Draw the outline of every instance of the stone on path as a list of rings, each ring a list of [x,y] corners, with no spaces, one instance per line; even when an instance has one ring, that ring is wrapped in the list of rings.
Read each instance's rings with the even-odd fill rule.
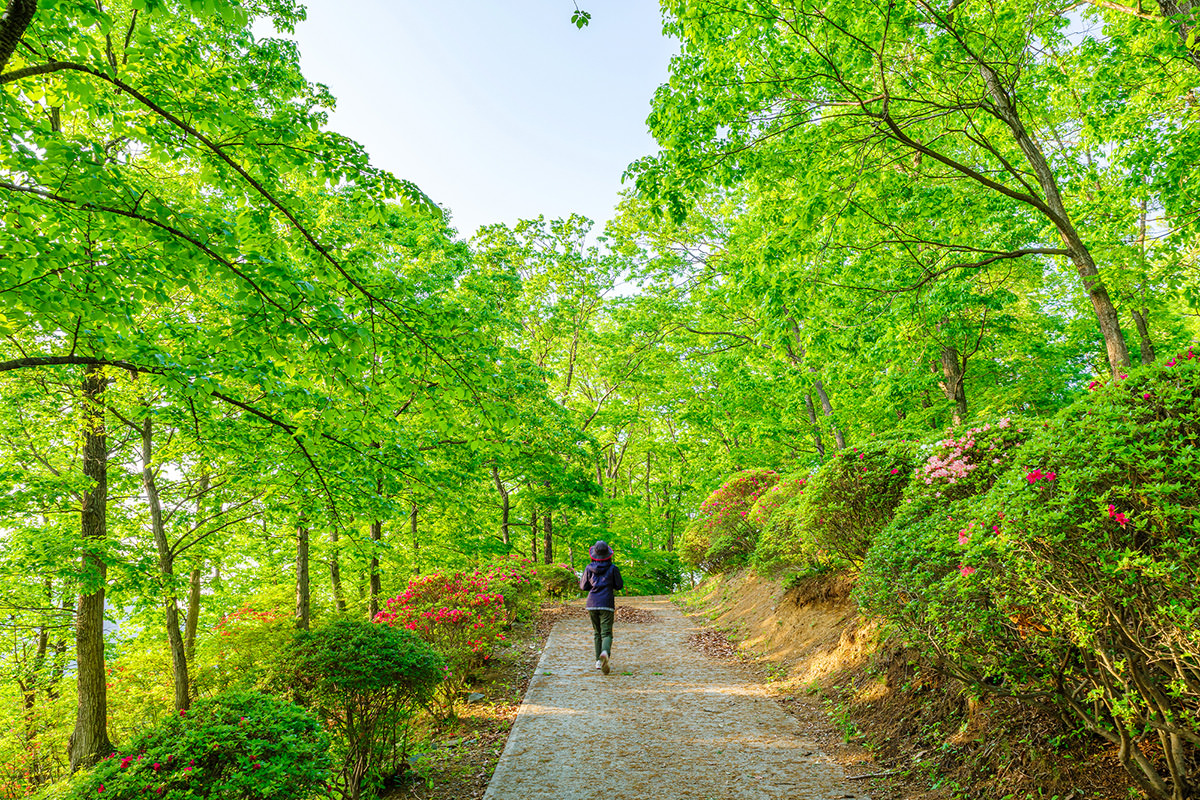
[[[844,778],[840,767],[804,738],[797,724],[756,684],[720,662],[711,660],[686,645],[686,635],[698,628],[663,598],[618,598],[618,605],[652,613],[654,622],[615,625],[612,672],[606,677],[594,668],[591,625],[586,617],[561,620],[554,626],[483,800],[797,800],[868,799]]]

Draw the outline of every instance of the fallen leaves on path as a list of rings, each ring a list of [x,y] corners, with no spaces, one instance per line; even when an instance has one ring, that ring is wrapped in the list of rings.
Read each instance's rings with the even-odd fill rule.
[[[686,640],[688,645],[710,657],[721,659],[726,659],[734,657],[737,651],[735,646],[723,632],[710,629],[702,629],[688,635]]]

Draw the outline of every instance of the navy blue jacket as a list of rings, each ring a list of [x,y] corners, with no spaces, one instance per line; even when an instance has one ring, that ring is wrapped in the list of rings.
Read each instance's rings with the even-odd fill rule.
[[[586,606],[587,610],[610,610],[615,611],[615,603],[614,592],[623,588],[623,582],[620,571],[610,560],[600,561],[593,560],[585,569],[579,585],[581,590],[588,591]]]

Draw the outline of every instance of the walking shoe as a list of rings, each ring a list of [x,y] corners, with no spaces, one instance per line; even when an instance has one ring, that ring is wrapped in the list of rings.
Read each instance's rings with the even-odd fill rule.
[[[608,675],[610,671],[609,662],[609,654],[605,652],[600,655],[599,667],[604,675]]]
[[[597,660],[595,665],[595,669],[599,670],[602,669],[602,662],[601,660]]]

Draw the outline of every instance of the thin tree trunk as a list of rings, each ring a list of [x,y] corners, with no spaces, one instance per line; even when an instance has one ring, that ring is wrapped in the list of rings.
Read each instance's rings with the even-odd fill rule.
[[[309,565],[309,532],[301,518],[297,526],[297,551],[295,565],[296,591],[296,628],[309,631],[311,622],[311,603]]]
[[[535,564],[538,560],[538,541],[539,535],[538,514],[535,508],[531,513],[531,557]]]
[[[824,459],[825,453],[825,449],[817,419],[814,405],[811,393],[805,392],[804,398],[806,409],[815,446],[820,457]]]
[[[83,454],[83,473],[91,484],[83,496],[81,512],[81,530],[84,552],[82,559],[82,587],[76,613],[76,662],[78,697],[76,725],[69,741],[69,762],[72,770],[92,765],[113,751],[107,732],[107,703],[104,646],[104,623],[106,564],[95,551],[106,538],[107,474],[106,429],[102,399],[106,384],[101,367],[91,366],[85,372],[82,389],[84,441]]]
[[[823,412],[824,416],[828,418],[830,427],[833,432],[837,449],[840,450],[845,449],[846,445],[844,436],[841,430],[833,420],[833,411],[831,403],[825,390],[823,382],[820,379],[813,377],[813,384],[814,388],[817,393]],[[810,367],[810,372],[815,372],[814,368]]]
[[[543,514],[542,518],[544,539],[543,544],[543,549],[544,563],[549,564],[553,563],[553,533],[551,511],[547,510]]]
[[[1142,308],[1140,312],[1136,309],[1130,309],[1139,337],[1141,363],[1144,365],[1149,364],[1154,362],[1156,358],[1148,330],[1148,308]]]
[[[496,466],[492,466],[491,470],[494,484],[501,499],[501,524],[500,529],[502,541],[506,546],[510,544],[510,536],[509,531],[511,506],[509,493],[504,486]]]
[[[414,570],[416,574],[420,574],[421,569],[420,556],[420,544],[418,536],[418,504],[414,501],[411,505],[410,518],[410,530],[411,544],[413,549],[414,563]]]
[[[184,634],[184,644],[185,654],[189,665],[194,665],[195,657],[195,645],[200,611],[202,582],[201,584],[202,570],[199,568],[193,568],[189,576],[189,587],[187,611]]]
[[[369,600],[368,604],[369,618],[373,620],[380,611],[379,603],[382,592],[378,553],[378,545],[382,538],[382,530],[383,524],[381,520],[376,520],[371,524],[370,535],[373,544],[369,570]]]
[[[153,423],[148,409],[142,428],[142,482],[150,512],[151,529],[156,548],[163,594],[162,598],[168,641],[172,659],[175,711],[184,711],[189,707],[191,696],[189,685],[188,665],[184,642],[180,627],[177,600],[174,587],[174,556],[165,532],[160,495],[157,488],[153,464]]]
[[[334,524],[330,529],[329,538],[331,549],[329,562],[330,572],[331,588],[335,602],[336,612],[341,613],[346,612],[347,604],[343,589],[338,548],[340,533]]]

